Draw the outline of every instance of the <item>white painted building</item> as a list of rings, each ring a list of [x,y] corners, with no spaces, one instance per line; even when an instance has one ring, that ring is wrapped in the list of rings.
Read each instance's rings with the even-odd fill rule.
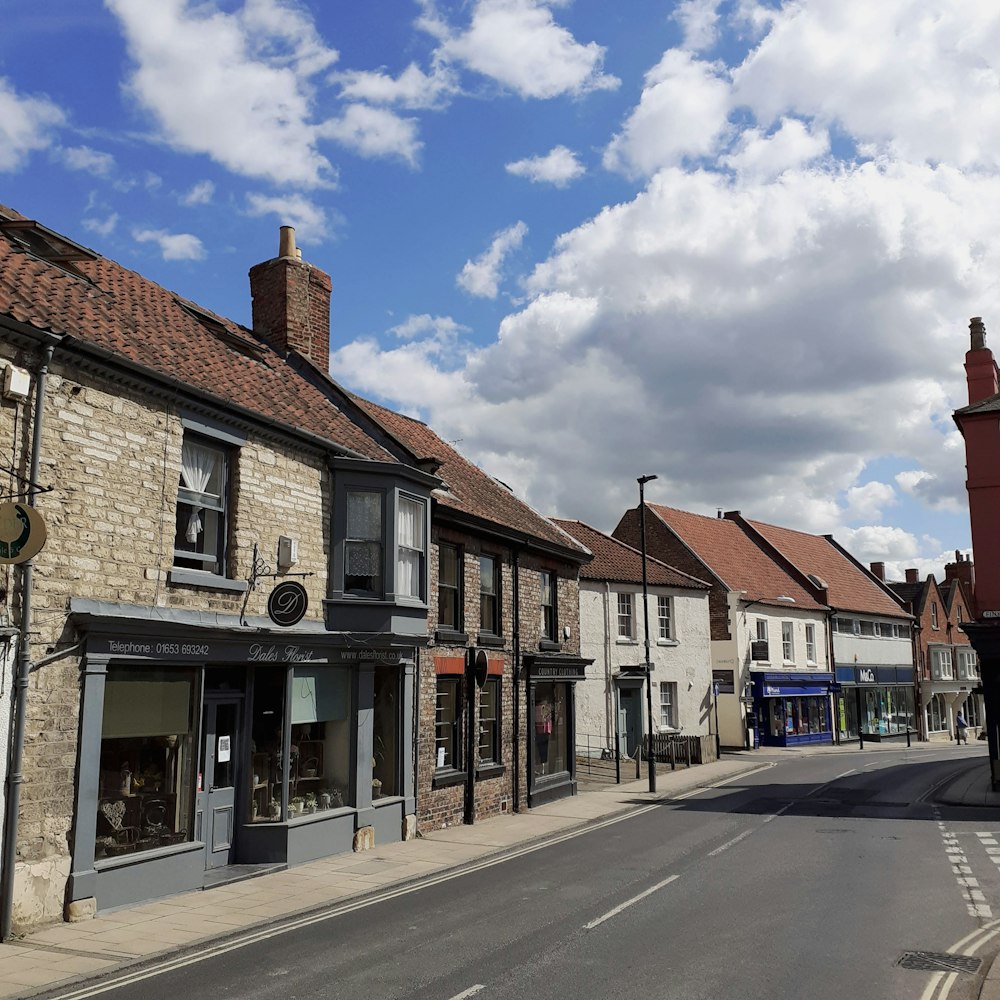
[[[648,728],[645,677],[646,637],[642,598],[642,563],[639,551],[581,522],[556,519],[556,523],[594,553],[594,560],[580,570],[580,655],[594,661],[585,682],[576,684],[577,753],[597,755],[614,747],[617,737],[627,755],[631,755]],[[647,561],[647,602],[654,730],[703,736],[711,731],[712,683],[708,601],[709,585],[650,557]]]

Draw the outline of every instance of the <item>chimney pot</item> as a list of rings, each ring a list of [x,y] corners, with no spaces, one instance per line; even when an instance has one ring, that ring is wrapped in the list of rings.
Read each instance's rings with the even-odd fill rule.
[[[295,227],[287,226],[280,226],[278,258],[283,258],[288,257],[301,259],[301,255],[297,252],[295,237]]]

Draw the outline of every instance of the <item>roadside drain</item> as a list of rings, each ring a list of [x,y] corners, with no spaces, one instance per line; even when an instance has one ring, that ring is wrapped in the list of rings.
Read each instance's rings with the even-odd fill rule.
[[[896,965],[910,970],[975,974],[981,965],[981,959],[950,953],[938,953],[922,951],[908,951],[904,953]]]

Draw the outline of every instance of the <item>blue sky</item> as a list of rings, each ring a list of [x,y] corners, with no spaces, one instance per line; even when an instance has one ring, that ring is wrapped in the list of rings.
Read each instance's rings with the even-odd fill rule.
[[[581,518],[609,531],[636,496],[635,476],[656,473],[647,498],[708,514],[720,508],[810,531],[832,532],[860,558],[941,574],[944,557],[969,545],[962,444],[949,415],[963,403],[969,316],[1000,324],[1000,11],[987,0],[797,0],[626,0],[380,0],[337,4],[286,0],[55,0],[42,6],[8,5],[0,38],[0,201],[222,314],[250,323],[247,268],[276,254],[278,225],[294,224],[305,257],[334,278],[330,369],[350,388],[420,417],[543,512]]]

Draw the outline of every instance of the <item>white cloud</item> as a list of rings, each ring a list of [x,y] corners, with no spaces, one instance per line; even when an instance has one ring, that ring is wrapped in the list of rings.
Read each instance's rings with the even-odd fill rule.
[[[684,47],[691,51],[702,51],[710,48],[717,42],[719,17],[718,10],[722,0],[683,0],[677,6],[673,15],[682,27],[684,34]]]
[[[132,233],[133,238],[140,243],[152,242],[158,245],[164,260],[199,260],[205,258],[205,250],[199,238],[191,234],[173,234],[164,230],[142,229],[135,229]]]
[[[254,216],[275,215],[278,219],[280,225],[289,225],[295,228],[297,243],[307,244],[320,242],[330,234],[330,224],[326,211],[319,205],[302,195],[272,196],[259,193],[249,193],[246,198],[248,215]]]
[[[53,132],[66,121],[63,111],[47,97],[19,94],[7,78],[0,77],[0,172],[13,172],[23,168],[32,152],[48,148],[53,143]]]
[[[668,50],[659,64],[647,73],[639,105],[631,113],[620,131],[609,144],[604,155],[605,168],[632,175],[651,175],[658,169],[680,163],[686,158],[707,156],[716,151],[726,130],[730,103],[729,85],[722,66],[696,59],[683,50]]]
[[[92,216],[84,218],[82,223],[85,229],[102,237],[107,237],[116,229],[119,218],[118,213],[113,212],[101,219]]]
[[[314,116],[311,77],[329,67],[338,54],[324,46],[307,14],[290,0],[249,0],[232,14],[206,4],[197,6],[184,0],[161,0],[153,5],[141,0],[104,0],[121,23],[135,67],[127,86],[132,96],[157,122],[163,140],[179,150],[208,155],[234,173],[290,184],[315,186],[330,182],[335,174],[328,160],[317,149],[318,134]]]
[[[402,117],[387,109],[358,104],[352,104],[347,107],[339,118],[329,120],[319,129],[322,135],[336,140],[365,158],[399,157],[414,167],[422,145],[417,136],[416,122],[412,119]]]
[[[454,74],[445,67],[436,65],[428,75],[412,62],[398,77],[394,78],[383,71],[345,71],[337,74],[331,79],[340,84],[342,97],[354,102],[373,104],[396,104],[409,109],[435,109],[443,107],[458,91],[458,85]]]
[[[517,176],[525,177],[534,183],[549,183],[557,187],[564,187],[584,174],[585,170],[574,152],[559,144],[543,156],[531,157],[508,163],[505,167],[507,172]]]
[[[898,502],[895,489],[889,484],[876,481],[870,481],[862,485],[847,488],[842,516],[846,520],[881,520],[883,511],[887,507],[895,506]]]
[[[82,171],[101,177],[108,177],[115,168],[115,159],[111,154],[95,150],[86,146],[64,148],[60,152],[61,159],[70,169]]]
[[[496,234],[487,250],[476,259],[467,261],[456,279],[458,285],[474,296],[495,299],[499,292],[499,285],[503,265],[509,254],[520,247],[528,231],[526,224],[520,221]]]
[[[183,205],[191,207],[210,203],[215,194],[215,186],[212,181],[206,180],[197,183],[188,191],[181,196],[179,200]]]
[[[389,329],[389,332],[401,340],[411,340],[424,336],[441,344],[455,341],[459,334],[469,332],[469,328],[458,323],[452,317],[433,316],[426,314],[408,316],[404,322]]]
[[[804,166],[829,154],[830,150],[829,134],[824,130],[795,119],[785,118],[774,132],[768,134],[758,128],[749,128],[744,131],[734,145],[734,152],[720,158],[720,163],[747,177],[765,181],[777,176],[786,169]]]
[[[438,59],[463,64],[469,69],[494,80],[524,97],[544,99],[566,94],[578,95],[595,90],[618,88],[620,80],[602,72],[605,49],[596,43],[580,44],[567,29],[555,22],[546,0],[476,0],[468,29],[459,32],[449,29],[439,15],[428,7],[421,25],[442,40],[436,55]]]

